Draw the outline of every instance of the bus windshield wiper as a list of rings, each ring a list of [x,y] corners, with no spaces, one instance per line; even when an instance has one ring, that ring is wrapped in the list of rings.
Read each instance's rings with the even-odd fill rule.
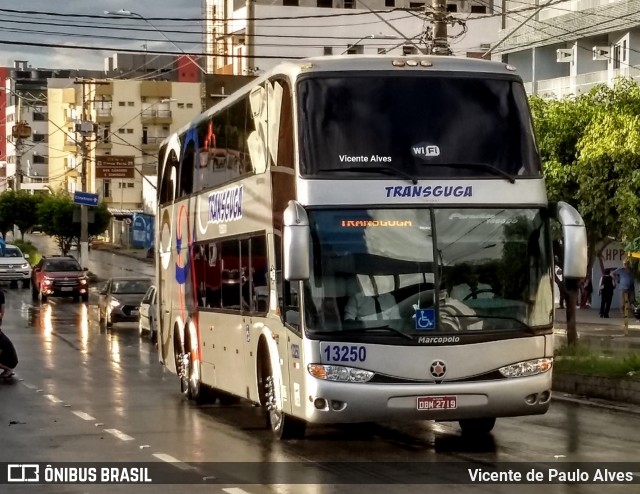
[[[361,335],[368,332],[377,331],[383,331],[390,332],[407,339],[414,340],[414,338],[408,334],[397,329],[391,327],[387,325],[382,326],[368,327],[364,326],[357,329],[350,329],[335,331],[331,331],[325,332],[319,331],[318,334],[327,335]]]
[[[318,171],[325,172],[340,172],[344,171],[349,172],[376,172],[389,175],[393,175],[401,177],[411,181],[415,186],[418,182],[417,178],[400,169],[387,166],[365,166],[363,167],[355,167],[333,168],[324,168],[318,169]]]
[[[489,172],[495,175],[501,176],[506,179],[511,183],[515,183],[515,177],[511,175],[503,170],[493,165],[486,163],[476,163],[472,162],[468,163],[458,163],[438,162],[436,163],[424,163],[425,166],[444,166],[454,168],[458,167],[463,168],[470,168],[468,169],[480,168]]]

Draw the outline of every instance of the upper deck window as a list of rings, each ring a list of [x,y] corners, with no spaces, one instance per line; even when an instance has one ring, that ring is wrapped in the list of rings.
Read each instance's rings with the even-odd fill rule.
[[[306,77],[299,82],[301,172],[303,176],[330,178],[380,177],[380,168],[389,173],[391,168],[415,178],[495,178],[499,171],[515,176],[539,177],[541,173],[525,91],[519,80],[482,74],[414,73],[389,75],[372,72],[367,74],[336,74]]]

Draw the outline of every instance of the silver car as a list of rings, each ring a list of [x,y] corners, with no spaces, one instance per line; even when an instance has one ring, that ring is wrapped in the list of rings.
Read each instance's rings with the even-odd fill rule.
[[[151,285],[145,294],[140,305],[139,333],[141,337],[146,333],[148,333],[149,337],[152,342],[155,342],[157,337],[156,319],[155,310],[156,312],[157,294],[157,288],[153,285]]]
[[[5,254],[0,256],[0,281],[9,281],[12,288],[16,288],[20,280],[23,288],[29,288],[32,269],[28,261],[28,254],[23,254],[21,250],[15,245],[7,244]]]
[[[151,285],[151,280],[147,278],[134,278],[118,277],[109,279],[103,286],[100,292],[98,303],[99,319],[100,325],[110,327],[112,324],[120,322],[138,322],[140,317],[140,305],[145,294]]]

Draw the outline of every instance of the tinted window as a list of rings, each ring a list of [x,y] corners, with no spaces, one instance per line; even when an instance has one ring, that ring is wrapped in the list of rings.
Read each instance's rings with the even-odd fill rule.
[[[111,292],[115,294],[145,294],[149,288],[150,284],[150,280],[114,280],[111,287]]]
[[[430,73],[418,75],[390,76],[383,74],[362,76],[308,77],[299,83],[301,143],[301,171],[303,175],[318,175],[349,178],[359,175],[380,177],[380,172],[358,170],[364,167],[389,167],[399,169],[417,178],[446,177],[495,177],[488,169],[472,165],[489,164],[513,175],[540,176],[540,168],[524,89],[519,81],[503,78],[457,76]]]
[[[22,253],[19,249],[15,247],[11,247],[7,246],[6,248],[5,257],[22,257]]]
[[[74,260],[57,260],[55,261],[46,261],[44,264],[44,270],[52,272],[65,272],[82,271],[81,266]]]

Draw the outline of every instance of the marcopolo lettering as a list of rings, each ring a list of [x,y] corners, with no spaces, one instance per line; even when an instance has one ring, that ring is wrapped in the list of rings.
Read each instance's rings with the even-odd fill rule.
[[[432,337],[427,337],[423,336],[418,338],[418,344],[430,344],[453,343],[460,343],[460,337],[456,336]]]
[[[243,198],[243,185],[213,193],[208,197],[208,223],[220,224],[232,221],[236,221],[242,218]]]
[[[441,197],[473,197],[473,186],[453,185],[455,186],[425,186],[416,185],[412,186],[385,186],[386,197],[390,198]]]

